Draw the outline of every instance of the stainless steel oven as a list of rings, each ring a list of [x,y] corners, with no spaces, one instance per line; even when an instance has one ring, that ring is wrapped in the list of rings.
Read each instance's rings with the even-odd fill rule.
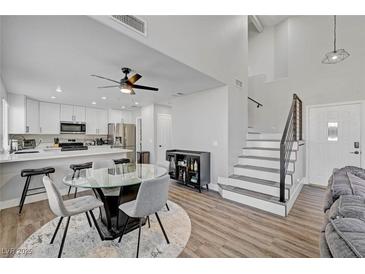
[[[60,133],[63,134],[86,134],[86,123],[82,122],[60,122]]]

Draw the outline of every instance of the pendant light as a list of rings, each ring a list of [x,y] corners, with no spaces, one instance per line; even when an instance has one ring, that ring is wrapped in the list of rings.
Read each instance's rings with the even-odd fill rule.
[[[336,14],[334,17],[334,50],[330,52],[327,53],[322,61],[323,64],[336,64],[344,60],[351,55],[345,50],[343,49],[336,49]]]

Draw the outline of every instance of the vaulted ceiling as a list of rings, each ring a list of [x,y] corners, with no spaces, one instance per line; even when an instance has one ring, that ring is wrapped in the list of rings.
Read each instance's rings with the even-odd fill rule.
[[[101,107],[119,108],[123,105],[130,106],[137,100],[141,106],[153,103],[166,102],[179,92],[187,94],[223,85],[220,82],[150,48],[86,16],[7,16],[3,18],[2,73],[3,79],[9,92],[24,94],[30,97],[46,101],[84,105],[90,105],[93,100]],[[147,91],[136,90],[137,95],[133,96],[122,94],[117,88],[105,89],[100,89],[96,87],[111,84],[101,79],[90,77],[92,73],[118,80],[122,77],[121,66],[130,67],[143,76],[138,84],[159,87],[159,92],[155,93]],[[58,85],[62,87],[63,93],[57,93],[56,89]],[[107,100],[101,100],[104,95]],[[57,96],[56,100],[50,97]]]

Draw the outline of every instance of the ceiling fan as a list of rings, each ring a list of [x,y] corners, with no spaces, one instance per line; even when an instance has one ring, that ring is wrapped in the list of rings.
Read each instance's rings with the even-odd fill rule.
[[[135,81],[136,82],[142,77],[141,75],[137,73],[132,76],[128,78],[128,74],[132,71],[130,68],[122,67],[122,72],[126,75],[119,81],[118,81],[101,76],[92,74],[91,76],[99,78],[113,82],[118,84],[119,85],[103,86],[97,88],[111,88],[118,87],[122,93],[133,95],[135,95],[135,93],[134,89],[141,89],[153,91],[158,91],[158,88],[150,87],[149,86],[135,85]]]

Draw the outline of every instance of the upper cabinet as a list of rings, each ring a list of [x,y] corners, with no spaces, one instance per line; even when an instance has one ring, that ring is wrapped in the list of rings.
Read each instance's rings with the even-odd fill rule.
[[[26,96],[22,95],[10,93],[8,94],[9,114],[9,134],[22,134],[26,133]]]
[[[86,134],[101,135],[106,135],[107,133],[108,115],[107,111],[103,109],[91,108],[86,108]]]
[[[26,133],[33,134],[39,134],[40,132],[40,124],[39,105],[39,101],[34,100],[27,98],[26,101]]]
[[[43,134],[59,134],[60,132],[60,106],[61,105],[52,103],[40,102],[39,112],[40,116],[40,133]]]
[[[60,134],[60,121],[71,122],[86,122],[86,134],[95,135],[106,135],[108,132],[108,123],[134,123],[132,113],[131,111],[110,109],[109,110],[94,108],[88,108],[79,106],[42,102],[28,98],[24,95],[9,93],[8,95],[9,111],[9,134]]]
[[[132,117],[132,112],[127,110],[121,110],[109,109],[108,111],[109,117],[108,119],[109,123],[135,123],[135,122]]]
[[[70,121],[77,122],[85,122],[85,107],[70,105],[63,105],[62,103],[60,113],[60,120],[70,122]]]
[[[109,123],[122,123],[123,121],[122,116],[122,112],[121,110],[109,109],[108,112],[109,116],[108,114],[108,119]]]
[[[81,122],[85,122],[86,120],[86,108],[81,106],[74,106],[74,115],[75,121]]]

